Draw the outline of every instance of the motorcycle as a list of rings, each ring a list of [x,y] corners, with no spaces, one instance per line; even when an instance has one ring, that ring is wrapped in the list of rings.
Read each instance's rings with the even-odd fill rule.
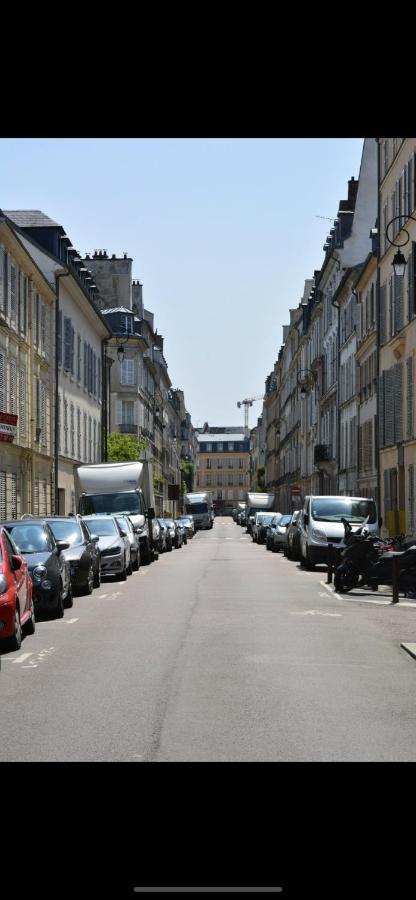
[[[406,593],[416,591],[416,545],[399,552],[385,548],[392,545],[392,538],[385,541],[379,537],[368,534],[364,523],[361,527],[354,531],[350,523],[343,518],[345,537],[345,545],[341,553],[341,562],[336,569],[334,579],[335,590],[341,593],[349,591],[356,587],[368,587],[377,589],[380,584],[393,585],[393,559],[399,556],[399,590]]]

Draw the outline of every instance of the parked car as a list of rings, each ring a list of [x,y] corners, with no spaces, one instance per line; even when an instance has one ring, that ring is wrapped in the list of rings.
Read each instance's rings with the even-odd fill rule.
[[[287,531],[287,541],[285,551],[285,555],[290,559],[300,559],[300,522],[301,510],[295,510],[292,515]]]
[[[0,532],[0,649],[17,650],[21,647],[23,633],[30,634],[35,633],[35,616],[32,592],[32,580],[29,574],[27,561],[19,552],[11,537],[2,526]]]
[[[184,524],[187,534],[188,538],[192,538],[195,533],[195,527],[193,517],[190,515],[183,515],[178,517],[177,521]]]
[[[91,537],[95,535],[99,537],[98,546],[100,551],[101,569],[101,575],[118,575],[123,582],[131,572],[131,563],[130,544],[127,534],[112,515],[101,516],[92,516],[82,517]]]
[[[173,547],[173,543],[169,527],[168,526],[163,519],[159,518],[158,521],[160,529],[159,548],[158,548],[160,553],[172,551]]]
[[[267,512],[265,513],[257,513],[254,524],[252,528],[252,540],[260,544],[265,542],[267,526],[272,521],[276,514],[272,512]]]
[[[284,549],[286,547],[287,535],[287,531],[291,518],[291,514],[286,514],[281,516],[275,527],[273,537],[273,542],[272,551],[277,552]]]
[[[181,530],[182,538],[182,543],[186,545],[187,543],[188,537],[186,528],[183,522],[177,519],[173,521],[175,521],[175,525]]]
[[[128,515],[121,516],[115,515],[116,520],[127,534],[130,545],[131,566],[133,571],[138,571],[140,564],[140,545],[138,536],[131,520]]]
[[[247,514],[246,510],[242,510],[238,512],[237,520],[238,524],[242,527],[245,527],[247,522]]]
[[[279,521],[281,517],[281,513],[277,513],[273,518],[268,525],[266,529],[266,538],[265,536],[266,549],[271,551],[273,549],[274,537],[275,530]]]
[[[73,591],[91,594],[94,587],[99,587],[101,582],[101,571],[100,552],[98,546],[98,538],[92,538],[87,528],[80,517],[48,517],[47,521],[56,540],[68,542],[69,548],[63,552],[70,568],[70,578]]]
[[[172,541],[172,545],[177,549],[182,548],[182,532],[180,526],[176,525],[173,519],[168,518],[163,520],[166,524],[169,530]]]
[[[64,608],[72,606],[73,600],[72,588],[70,578],[70,568],[63,551],[69,549],[69,542],[56,540],[46,519],[33,517],[30,519],[9,521],[2,523],[4,527],[10,535],[20,554],[25,557],[33,584],[33,595],[35,611],[42,610],[53,613],[56,618],[62,618],[64,614]]]

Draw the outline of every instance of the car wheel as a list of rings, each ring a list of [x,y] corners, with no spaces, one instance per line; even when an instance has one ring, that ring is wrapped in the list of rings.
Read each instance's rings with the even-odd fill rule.
[[[8,646],[10,650],[19,650],[21,646],[22,642],[22,628],[20,620],[20,611],[16,602],[14,621],[14,634],[8,640]]]
[[[168,552],[171,552],[173,548],[173,546],[171,542],[168,547]]]
[[[306,557],[304,563],[305,566],[307,570],[311,570],[314,569],[314,565],[315,565],[311,560],[309,554],[308,549],[306,549]]]
[[[127,579],[127,578],[126,559],[124,557],[124,568],[122,572],[120,573],[119,580],[122,581],[126,581]]]
[[[94,579],[93,584],[94,588],[97,588],[101,586],[101,567],[99,562],[98,564],[97,571],[94,575]]]
[[[137,552],[133,566],[133,570],[136,571],[140,570],[139,569],[139,553]]]
[[[63,618],[64,614],[64,603],[62,593],[62,585],[60,585],[58,596],[57,606],[55,607],[54,614],[54,618],[58,619]]]
[[[132,566],[131,555],[130,556],[129,565],[126,571],[127,571],[127,575],[132,575],[133,570]]]
[[[25,635],[33,635],[35,632],[35,614],[33,600],[32,598],[31,607],[31,615],[30,619],[26,622],[24,626],[23,625]]]
[[[68,590],[64,603],[65,608],[72,608],[73,606],[73,595],[72,586],[70,582]]]
[[[84,594],[89,595],[92,593],[94,586],[94,576],[93,567],[91,563],[89,568],[87,580],[85,584],[83,592]]]

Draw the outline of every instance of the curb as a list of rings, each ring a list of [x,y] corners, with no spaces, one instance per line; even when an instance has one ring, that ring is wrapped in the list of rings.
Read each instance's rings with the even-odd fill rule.
[[[416,659],[416,643],[401,643],[400,646],[411,656],[415,659]]]

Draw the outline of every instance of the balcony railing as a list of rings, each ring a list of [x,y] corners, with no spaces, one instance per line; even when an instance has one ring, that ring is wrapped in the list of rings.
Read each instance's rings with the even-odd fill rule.
[[[316,445],[314,448],[314,464],[322,462],[331,462],[333,459],[332,449],[332,445],[328,444],[321,445]]]
[[[136,425],[132,423],[126,424],[128,423],[122,423],[118,426],[120,434],[121,433],[128,434],[133,434],[137,435],[137,425]]]

